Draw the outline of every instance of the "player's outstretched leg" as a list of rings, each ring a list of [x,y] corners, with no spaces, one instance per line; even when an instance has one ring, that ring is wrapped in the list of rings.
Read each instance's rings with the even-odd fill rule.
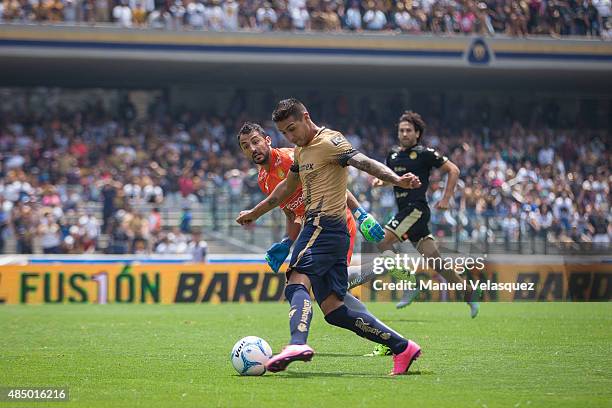
[[[385,273],[387,273],[393,277],[396,281],[406,281],[417,282],[414,273],[409,269],[400,266],[388,269],[385,270],[383,274],[378,274],[374,272],[373,263],[367,263],[362,265],[350,266],[348,269],[348,275],[349,289],[362,285],[375,279],[380,277]],[[414,290],[408,290],[404,291],[403,297],[396,307],[400,309],[411,304],[418,295],[419,291],[418,287]],[[395,254],[392,250],[385,250],[380,256],[394,258]],[[378,349],[375,349],[372,355],[379,355]],[[355,310],[348,303],[345,298],[345,302],[350,309]]]
[[[368,314],[370,313],[365,304],[351,294],[347,292],[347,293],[344,298],[344,302],[347,307],[352,310],[355,311]]]
[[[272,357],[266,364],[266,369],[271,372],[277,372],[285,370],[288,364],[294,361],[310,361],[314,354],[314,350],[306,344],[308,336],[310,324],[312,317],[312,305],[310,295],[306,287],[302,284],[293,284],[289,283],[285,290],[285,295],[291,306],[289,314],[291,338],[290,343],[279,354]]]
[[[416,245],[418,251],[427,258],[440,258],[441,256],[436,243],[432,236],[426,236]],[[470,317],[475,318],[478,314],[480,306],[478,301],[479,299],[479,294],[471,289],[469,285],[464,294],[464,299],[470,308]],[[463,282],[463,279],[458,274],[451,270],[435,268],[436,272],[440,274],[446,281],[456,283]]]
[[[348,267],[348,275],[349,289],[356,287],[373,280],[381,275],[374,272],[374,266],[373,261],[360,265]],[[408,269],[399,266],[384,270],[398,281],[402,280],[416,282],[416,276]],[[365,356],[384,356],[393,354],[386,345],[378,344],[371,353],[366,354]],[[360,312],[369,313],[365,307],[361,308],[353,302],[352,296],[348,292],[344,299],[345,304],[349,309]],[[392,250],[387,249],[379,256],[394,258],[395,254]],[[355,299],[356,302],[362,303]],[[400,308],[399,303],[397,308]]]
[[[394,367],[391,374],[396,375],[406,373],[413,361],[417,359],[421,353],[421,348],[414,342],[403,337],[370,314],[365,314],[353,311],[347,308],[341,300],[332,293],[321,304],[321,308],[325,314],[325,320],[330,324],[352,331],[358,335],[374,342],[385,345],[390,348],[393,354]]]
[[[404,280],[409,281],[415,281],[414,274],[409,268],[400,267],[394,267],[389,269],[385,269],[383,273],[374,273],[374,265],[372,261],[364,264],[351,266],[348,267],[348,289],[352,289],[379,278],[387,273],[396,279],[396,281]],[[391,251],[385,251],[379,257],[387,257],[394,258],[396,254]]]
[[[344,302],[347,308],[353,311],[370,315],[374,319],[376,319],[369,311],[365,305],[358,299],[353,296],[348,291],[344,298]],[[368,357],[377,356],[384,356],[392,354],[391,350],[385,345],[381,344],[377,344],[373,351],[370,353],[363,356],[370,356]]]

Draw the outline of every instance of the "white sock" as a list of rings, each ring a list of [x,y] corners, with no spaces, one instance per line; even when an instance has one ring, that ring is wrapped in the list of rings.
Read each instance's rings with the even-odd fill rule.
[[[349,289],[359,286],[369,281],[373,280],[377,276],[381,276],[376,274],[372,270],[372,268],[364,267],[364,265],[357,265],[353,266],[348,266],[348,275]]]

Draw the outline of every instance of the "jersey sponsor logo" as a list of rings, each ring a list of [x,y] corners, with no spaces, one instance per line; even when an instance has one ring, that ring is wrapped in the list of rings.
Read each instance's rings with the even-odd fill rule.
[[[300,173],[302,171],[314,170],[314,163],[307,163],[299,166]]]
[[[371,327],[369,323],[366,323],[361,317],[357,318],[354,325],[365,333],[371,333],[377,335],[381,334],[381,330],[374,327]]]
[[[303,199],[302,195],[299,195],[296,199],[288,203],[287,204],[284,208],[285,208],[291,211],[294,211],[303,205]]]
[[[397,173],[402,172],[408,170],[404,167],[400,166],[398,167],[394,167],[394,171]]]
[[[304,299],[303,303],[303,307],[302,314],[300,320],[300,324],[298,327],[298,331],[299,330],[304,332],[307,331],[307,327],[309,315],[310,315],[312,306],[310,301],[306,299]],[[300,329],[300,326],[304,325],[304,330]]]
[[[418,154],[416,152],[412,151],[409,155],[409,158],[413,160],[415,160],[417,158]]]

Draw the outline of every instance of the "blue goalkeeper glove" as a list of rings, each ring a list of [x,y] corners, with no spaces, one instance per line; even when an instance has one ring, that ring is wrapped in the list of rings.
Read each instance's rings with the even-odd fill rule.
[[[275,243],[267,250],[265,258],[268,264],[275,273],[278,273],[280,266],[282,265],[289,254],[293,242],[290,238],[286,237],[280,243]]]
[[[367,213],[361,206],[354,211],[354,215],[357,221],[359,228],[359,230],[366,240],[370,242],[380,242],[384,237],[384,231],[382,227],[376,220],[373,216]]]

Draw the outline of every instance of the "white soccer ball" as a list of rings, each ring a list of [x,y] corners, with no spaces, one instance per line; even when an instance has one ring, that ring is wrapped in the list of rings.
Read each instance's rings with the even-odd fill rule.
[[[265,364],[272,356],[272,350],[269,344],[264,340],[256,336],[248,336],[239,340],[234,346],[231,353],[231,361],[233,366],[240,375],[256,376],[263,375],[266,371]]]

